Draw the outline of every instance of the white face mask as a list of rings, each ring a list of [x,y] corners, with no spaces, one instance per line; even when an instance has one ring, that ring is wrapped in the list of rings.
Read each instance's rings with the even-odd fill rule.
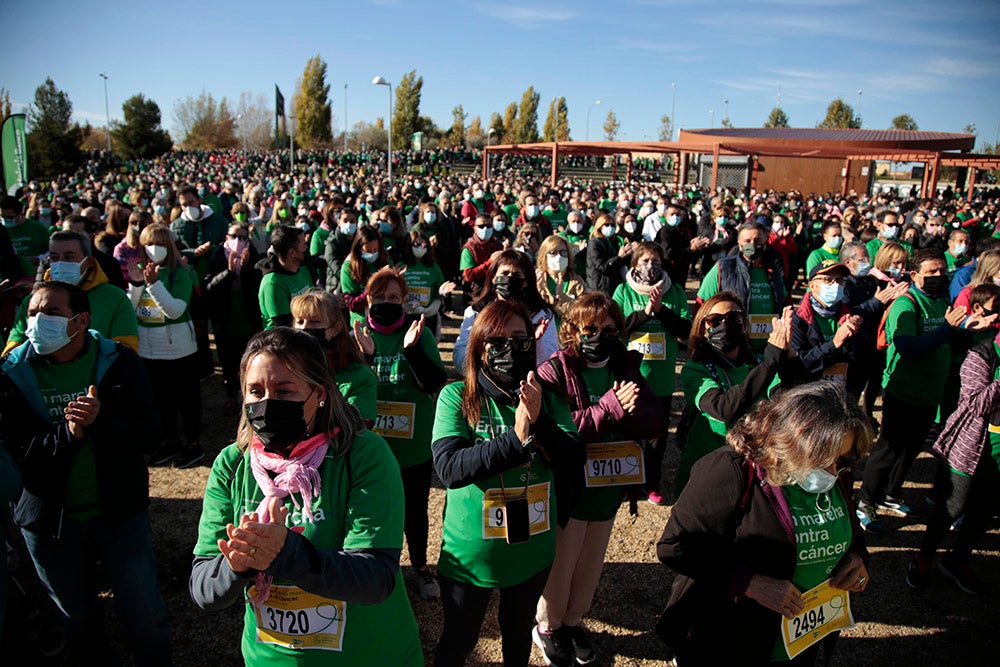
[[[474,193],[474,198],[477,199],[482,199],[485,193],[481,190],[476,190]]]
[[[379,253],[377,252],[372,253],[362,252],[361,254],[364,261],[368,263],[374,263],[379,257]]]
[[[871,269],[871,265],[870,262],[858,262],[856,273],[857,277],[864,277],[868,275]]]
[[[799,487],[806,492],[817,494],[829,492],[837,482],[837,476],[823,469],[813,469],[802,475],[796,481]]]
[[[506,222],[501,220],[494,220],[492,224],[495,231],[499,232],[503,231],[506,227]]]
[[[528,205],[525,210],[526,217],[529,219],[536,218],[539,212],[539,206],[532,204],[534,205]]]
[[[428,211],[423,214],[423,219],[425,223],[432,224],[436,221],[437,216],[435,212],[432,211]]]
[[[963,243],[961,244],[956,244],[954,248],[953,256],[958,257],[964,255],[967,250],[967,245]]]
[[[667,207],[666,206],[666,205],[661,204],[656,206],[656,210],[658,214],[662,216],[665,212]]]
[[[484,228],[477,228],[476,231],[479,238],[484,241],[490,239],[493,234],[493,229],[489,227]]]
[[[830,238],[827,242],[827,244],[830,248],[835,249],[840,247],[844,238],[840,236]]]
[[[185,208],[185,212],[188,218],[192,220],[196,220],[200,219],[202,212],[200,206],[189,206]]]
[[[570,231],[575,234],[579,234],[583,229],[583,224],[579,222],[570,222],[569,225]]]
[[[615,227],[612,225],[605,225],[601,227],[601,232],[604,236],[609,238],[615,235]]]
[[[165,246],[155,245],[147,245],[145,249],[146,254],[154,264],[160,264],[166,259],[168,252],[167,248]]]
[[[342,235],[346,235],[353,236],[357,230],[357,223],[346,223],[342,222],[338,224],[339,230]]]
[[[416,259],[420,259],[426,255],[428,248],[424,244],[420,246],[413,246],[412,249],[413,254]]]
[[[893,239],[897,237],[899,228],[894,225],[885,227],[883,231],[883,237],[886,239]]]
[[[630,234],[635,232],[637,228],[637,223],[632,221],[624,223],[624,229]]]
[[[680,223],[680,217],[675,215],[671,216],[668,216],[666,220],[667,225],[671,227],[677,227]]]
[[[560,254],[555,256],[547,255],[547,265],[550,272],[560,273],[566,270],[569,262],[569,258]]]

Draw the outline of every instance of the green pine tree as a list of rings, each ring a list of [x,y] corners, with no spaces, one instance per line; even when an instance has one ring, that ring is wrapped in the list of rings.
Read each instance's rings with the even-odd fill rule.
[[[317,54],[307,62],[293,101],[294,114],[296,118],[296,144],[307,149],[316,149],[330,146],[332,140],[331,117],[331,105],[329,98],[330,85],[326,84],[327,65]]]
[[[173,142],[168,132],[161,128],[161,113],[157,104],[152,100],[148,100],[140,93],[128,98],[122,105],[124,122],[112,122],[111,133],[116,152],[126,159],[144,159],[156,157],[171,150]]]

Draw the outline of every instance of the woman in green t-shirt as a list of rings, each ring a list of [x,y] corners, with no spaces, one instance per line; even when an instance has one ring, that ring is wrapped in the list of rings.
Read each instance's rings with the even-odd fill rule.
[[[790,384],[802,377],[801,365],[790,345],[792,308],[784,308],[781,318],[772,318],[772,328],[762,359],[752,353],[748,331],[748,322],[739,297],[731,292],[720,292],[703,303],[693,321],[689,346],[689,359],[682,368],[680,379],[687,406],[678,426],[678,434],[686,434],[686,440],[679,442],[681,458],[675,478],[675,496],[679,497],[690,476],[691,468],[698,459],[725,444],[725,436],[730,426],[745,415],[758,400],[768,395],[781,383]]]
[[[442,296],[451,292],[457,286],[452,282],[445,282],[444,275],[437,261],[437,250],[425,232],[415,228],[410,234],[411,251],[404,276],[407,287],[404,309],[409,316],[424,316],[428,328],[438,339],[440,328],[440,319],[438,314],[442,305]]]
[[[535,264],[537,288],[542,297],[551,307],[557,316],[556,326],[574,302],[585,292],[584,284],[574,269],[571,259],[573,253],[566,238],[558,235],[550,235],[539,245]]]
[[[208,478],[189,586],[193,600],[203,609],[213,610],[245,604],[242,656],[248,665],[423,665],[418,631],[399,572],[403,522],[403,492],[397,465],[383,439],[365,428],[360,415],[341,396],[321,348],[312,336],[286,328],[276,328],[253,337],[240,365],[244,404],[236,442],[221,451]]]
[[[318,289],[294,297],[291,302],[292,327],[312,335],[325,350],[328,362],[341,393],[347,401],[357,409],[370,426],[374,424],[377,412],[377,378],[366,362],[351,336],[344,311],[336,296]]]
[[[354,236],[349,255],[343,263],[340,273],[340,289],[352,324],[363,320],[365,305],[364,288],[372,274],[389,264],[382,235],[375,226],[364,226],[358,228]]]
[[[435,338],[427,327],[424,315],[408,324],[404,309],[407,286],[403,276],[387,266],[371,276],[365,292],[368,307],[365,327],[355,324],[355,341],[370,363],[378,379],[378,402],[374,431],[386,439],[401,468],[406,507],[405,532],[414,579],[423,599],[439,597],[438,586],[427,564],[428,515],[427,509],[431,476],[431,454],[430,447],[435,405],[434,395],[444,384],[447,378]]]
[[[571,487],[583,464],[582,450],[567,404],[550,391],[544,396],[535,374],[534,325],[527,309],[514,301],[498,300],[483,308],[471,329],[464,381],[446,386],[439,396],[432,438],[435,470],[447,489],[438,572],[441,584],[444,626],[436,651],[437,665],[463,665],[479,639],[480,629],[494,589],[500,589],[499,617],[504,665],[527,665],[536,606],[547,579],[555,551],[555,525],[565,525],[572,504],[562,492]]]

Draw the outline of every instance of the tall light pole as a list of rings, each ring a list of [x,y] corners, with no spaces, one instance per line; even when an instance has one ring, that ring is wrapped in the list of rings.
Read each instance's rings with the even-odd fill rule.
[[[104,79],[104,88],[106,107],[106,127],[108,139],[108,151],[112,152],[111,134],[108,95],[107,82],[109,77],[103,72],[98,75]]]
[[[344,85],[344,105],[345,109],[344,116],[344,152],[347,153],[348,125],[348,119],[347,115],[348,111],[348,85],[346,82]]]
[[[490,127],[487,131],[487,148],[491,145],[492,136],[496,133],[496,128]],[[488,150],[486,153],[486,178],[488,179],[490,175],[490,158]]]
[[[595,106],[600,104],[601,100],[598,99],[591,104],[588,108],[587,115],[587,124],[585,134],[585,140],[589,141],[589,117],[591,109]]]
[[[388,112],[387,116],[388,128],[388,133],[387,170],[389,182],[389,189],[391,192],[392,186],[392,166],[391,162],[392,142],[392,91],[391,84],[381,76],[377,76],[372,79],[372,84],[386,86],[388,91]]]
[[[725,107],[725,114],[724,118],[728,121],[729,120],[729,116],[728,109],[729,102],[728,98],[723,100]]]
[[[673,131],[676,120],[675,118],[676,98],[676,92],[677,86],[676,82],[671,83],[672,89],[672,101],[670,121],[669,127],[670,131],[670,136],[668,137],[668,141],[673,141]]]
[[[711,123],[710,128],[714,128],[714,116],[715,110],[710,108],[709,112],[711,117]]]
[[[859,120],[859,129],[862,124],[861,111],[861,106],[863,90],[859,89],[857,92],[858,98],[858,111],[857,116]]]
[[[237,118],[237,126],[240,132],[242,138],[242,142],[243,152],[246,153],[247,149],[247,145],[246,128],[241,121],[243,114],[238,114],[236,118]]]

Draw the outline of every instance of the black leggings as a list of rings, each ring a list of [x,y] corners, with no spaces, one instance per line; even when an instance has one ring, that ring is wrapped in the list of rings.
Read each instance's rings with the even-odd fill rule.
[[[935,505],[927,524],[920,548],[920,554],[931,560],[945,538],[952,523],[961,516],[965,516],[951,549],[950,557],[958,564],[967,565],[972,552],[981,538],[987,531],[989,520],[997,511],[1000,499],[1000,472],[995,461],[987,449],[974,476],[964,476],[951,471],[947,463],[939,461],[933,494]]]
[[[880,435],[873,447],[865,467],[863,481],[858,497],[869,506],[884,501],[887,495],[899,499],[903,484],[912,464],[923,447],[931,425],[936,415],[936,410],[932,407],[914,406],[886,392],[883,397],[882,425]]]
[[[183,426],[185,445],[190,446],[198,442],[202,409],[197,353],[185,357],[170,360],[156,359],[143,359],[151,380],[160,416],[165,441],[178,441],[178,413]]]
[[[662,426],[662,435],[655,439],[649,441],[644,453],[645,461],[646,491],[660,493],[663,460],[669,435],[669,424],[672,406],[672,395],[657,397],[662,406],[663,421]]]
[[[443,629],[435,654],[435,667],[462,666],[477,644],[482,624],[494,590],[456,581],[447,577],[440,576],[444,622]],[[550,567],[548,566],[518,585],[501,588],[498,612],[498,621],[501,632],[503,662],[505,666],[523,666],[529,663],[532,639],[531,632],[534,625],[537,604],[547,581]]]
[[[428,523],[428,503],[432,461],[428,461],[401,469],[405,503],[404,532],[407,543],[411,565],[416,569],[422,569],[427,565]]]
[[[216,335],[215,340],[224,381],[226,397],[230,399],[237,399],[241,393],[239,385],[239,366],[251,336],[224,336]]]

